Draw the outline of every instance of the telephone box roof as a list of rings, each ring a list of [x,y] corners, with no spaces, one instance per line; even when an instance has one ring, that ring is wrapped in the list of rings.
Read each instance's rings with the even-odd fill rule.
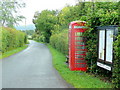
[[[87,22],[84,21],[73,21],[69,24],[73,25],[74,24],[85,23]]]

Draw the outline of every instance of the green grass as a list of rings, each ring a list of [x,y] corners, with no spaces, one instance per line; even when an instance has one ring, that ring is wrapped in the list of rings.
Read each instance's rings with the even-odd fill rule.
[[[65,80],[76,88],[111,88],[112,86],[111,84],[100,80],[99,78],[92,76],[85,72],[79,71],[70,71],[68,67],[69,66],[65,64],[65,61],[66,59],[64,55],[55,49],[53,48],[49,45],[48,46],[48,47],[50,50],[52,54],[53,58],[53,64],[56,69],[57,69],[60,74]]]
[[[0,59],[2,59],[12,55],[21,51],[25,49],[26,47],[27,49],[27,45],[22,46],[24,47],[20,47],[9,51],[4,53],[1,55],[0,54]]]

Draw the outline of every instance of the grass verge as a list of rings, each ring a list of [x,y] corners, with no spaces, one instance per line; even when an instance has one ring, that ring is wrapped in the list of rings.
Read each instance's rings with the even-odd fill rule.
[[[21,51],[28,47],[27,45],[22,46],[24,47],[20,47],[12,50],[4,53],[1,55],[0,54],[0,59],[2,59],[12,55]]]
[[[56,69],[57,69],[60,74],[65,80],[76,88],[111,88],[112,86],[111,84],[100,80],[99,78],[92,76],[85,72],[79,71],[70,71],[68,67],[69,66],[65,64],[65,59],[66,59],[64,55],[55,49],[51,47],[53,46],[47,45],[51,52],[53,57],[53,64]]]

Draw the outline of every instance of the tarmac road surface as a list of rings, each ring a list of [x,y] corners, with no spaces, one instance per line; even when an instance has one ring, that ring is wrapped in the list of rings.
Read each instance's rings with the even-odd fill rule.
[[[61,77],[55,69],[53,68],[52,63],[52,56],[49,50],[46,45],[30,40],[30,43],[28,47],[24,50],[20,52],[9,57],[3,59],[2,62],[2,88],[71,88],[71,85],[67,84]]]

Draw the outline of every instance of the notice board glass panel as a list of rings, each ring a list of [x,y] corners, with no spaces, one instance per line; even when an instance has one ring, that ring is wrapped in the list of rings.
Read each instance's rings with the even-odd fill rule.
[[[104,52],[105,46],[104,48],[105,44],[105,30],[100,30],[99,33],[99,59],[104,60]]]
[[[113,30],[107,30],[106,33],[107,33],[106,36],[106,61],[111,62],[112,62],[113,52],[112,53],[113,49]]]

